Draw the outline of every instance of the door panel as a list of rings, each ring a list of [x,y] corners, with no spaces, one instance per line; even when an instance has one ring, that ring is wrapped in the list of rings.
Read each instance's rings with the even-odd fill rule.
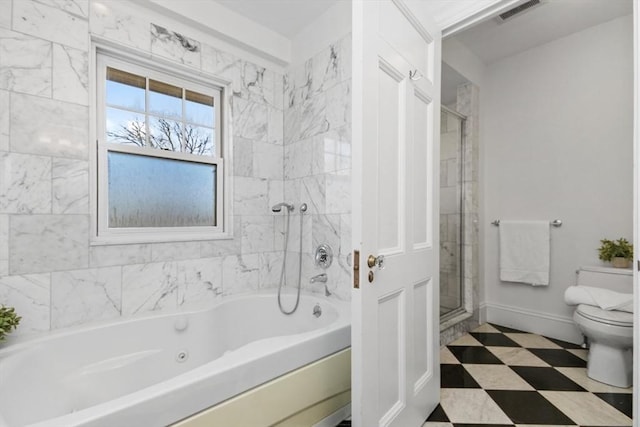
[[[400,0],[354,0],[353,57],[353,229],[354,247],[360,250],[359,287],[352,293],[352,420],[356,427],[392,426],[399,427],[420,427],[439,400],[438,293],[438,250],[437,216],[438,202],[434,195],[438,182],[439,92],[439,32],[429,24],[422,24]],[[384,263],[366,264],[370,254],[375,261],[384,255]]]
[[[406,122],[405,111],[405,79],[402,73],[386,61],[380,60],[379,65],[379,71],[378,80],[379,84],[378,117],[385,117],[378,124],[378,161],[379,173],[377,191],[379,221],[378,226],[378,245],[380,252],[386,254],[399,252],[402,246],[403,220],[403,206],[402,202],[404,189],[404,155],[404,126]]]
[[[380,385],[378,393],[379,399],[379,407],[383,418],[392,418],[401,408],[405,404],[404,400],[403,385],[405,377],[401,351],[404,346],[404,301],[402,292],[397,292],[383,297],[379,301],[378,314],[378,341],[388,344],[380,348],[379,361],[379,371]]]
[[[427,286],[429,281],[418,282],[414,287],[413,298],[414,312],[416,316],[414,320],[414,364],[416,372],[421,372],[426,373],[428,370],[428,361],[429,363],[427,338],[428,332],[427,328],[428,324],[428,320],[426,315],[428,312],[428,291]],[[423,312],[425,315],[418,315]]]
[[[413,238],[414,250],[431,246],[431,231],[430,224],[432,219],[430,215],[431,208],[429,194],[430,183],[429,176],[429,160],[432,156],[430,132],[431,128],[429,118],[432,108],[432,103],[428,96],[416,88],[412,91],[413,99],[413,134],[414,140],[412,157],[414,174],[413,189]]]
[[[432,280],[430,279],[419,283],[414,286],[414,311],[415,315],[414,320],[414,371],[413,378],[417,378],[414,384],[414,394],[418,394],[427,385],[428,381],[433,375],[433,369],[434,365],[431,352],[432,351],[433,329],[432,321],[433,315],[433,307],[430,305],[433,298],[433,289]]]

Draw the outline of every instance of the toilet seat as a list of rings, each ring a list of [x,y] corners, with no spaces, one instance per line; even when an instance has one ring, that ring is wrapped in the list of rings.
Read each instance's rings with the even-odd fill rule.
[[[611,310],[605,310],[589,305],[581,304],[576,307],[576,313],[583,317],[591,320],[597,322],[614,326],[633,328],[633,313]]]

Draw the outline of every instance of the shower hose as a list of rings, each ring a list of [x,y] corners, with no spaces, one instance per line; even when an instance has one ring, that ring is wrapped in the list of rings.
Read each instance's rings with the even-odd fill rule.
[[[278,297],[278,305],[281,312],[286,315],[292,315],[297,309],[299,304],[301,288],[301,272],[302,268],[301,264],[302,258],[302,236],[303,214],[306,210],[307,206],[303,203],[300,208],[300,223],[299,256],[298,281],[296,301],[294,307],[289,311],[285,310],[282,304],[281,297],[281,292],[283,285],[286,286],[286,265],[290,225],[290,213],[289,209],[285,209],[287,218],[286,219],[284,251],[283,261],[277,297]]]

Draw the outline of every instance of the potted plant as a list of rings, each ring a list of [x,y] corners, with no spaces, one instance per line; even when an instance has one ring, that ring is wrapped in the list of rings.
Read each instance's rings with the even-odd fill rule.
[[[7,307],[1,304],[0,309],[0,342],[4,341],[6,337],[12,330],[16,329],[22,317],[16,315],[14,307]]]
[[[600,248],[598,250],[600,259],[607,262],[611,262],[614,267],[621,268],[627,268],[633,258],[633,245],[629,243],[627,239],[621,238],[615,241],[607,239],[602,239]]]

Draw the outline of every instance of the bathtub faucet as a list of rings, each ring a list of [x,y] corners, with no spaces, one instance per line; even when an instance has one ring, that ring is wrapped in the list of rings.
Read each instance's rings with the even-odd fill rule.
[[[331,293],[328,289],[327,282],[328,279],[327,274],[323,273],[312,277],[310,280],[310,283],[324,283],[325,296],[327,296],[327,297],[331,295]]]

